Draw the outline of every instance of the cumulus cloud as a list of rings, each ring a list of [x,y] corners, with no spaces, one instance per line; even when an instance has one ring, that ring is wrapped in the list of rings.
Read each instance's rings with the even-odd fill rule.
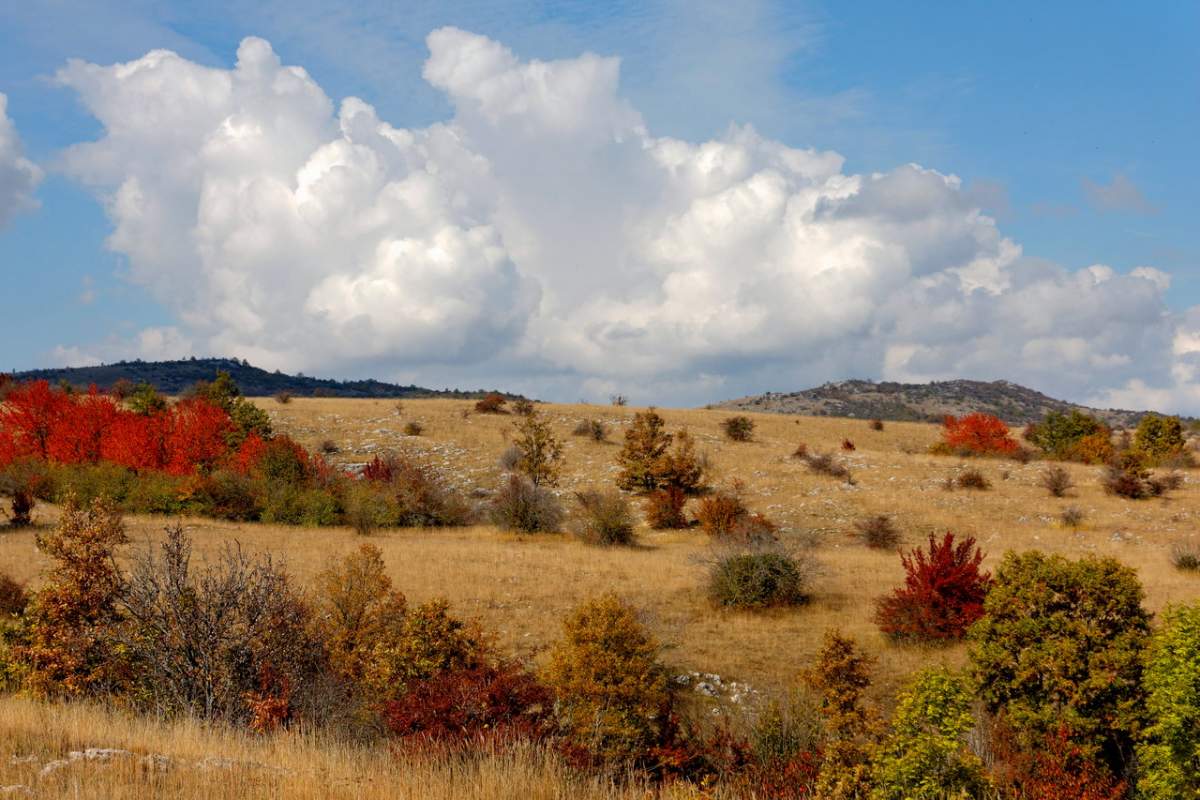
[[[4,228],[15,214],[20,211],[35,208],[37,204],[33,194],[42,177],[42,172],[35,164],[23,157],[22,146],[14,124],[7,114],[7,96],[0,91],[0,229]]]
[[[742,125],[704,143],[655,136],[619,91],[619,60],[592,54],[556,61],[523,61],[499,42],[446,27],[430,34],[423,76],[455,109],[450,120],[423,128],[395,128],[358,97],[334,103],[302,68],[283,65],[266,41],[244,39],[232,70],[201,66],[166,50],[111,67],[72,61],[57,74],[104,126],[101,139],[69,148],[64,167],[102,196],[114,227],[108,245],[128,258],[130,275],[176,312],[179,328],[163,341],[287,369],[344,374],[367,371],[447,383],[503,385],[557,398],[620,391],[650,400],[686,402],[857,375],[904,379],[1008,377],[1076,398],[1134,386],[1181,386],[1179,343],[1189,336],[1162,303],[1168,276],[1147,266],[1123,275],[1101,265],[1073,271],[1025,256],[954,176],[913,164],[876,174],[849,174],[839,154],[786,146]]]

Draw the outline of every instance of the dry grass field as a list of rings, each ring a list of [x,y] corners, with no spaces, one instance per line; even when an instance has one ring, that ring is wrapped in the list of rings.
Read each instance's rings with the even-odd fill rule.
[[[826,628],[835,627],[853,636],[877,659],[875,695],[885,705],[907,673],[933,662],[962,663],[964,648],[931,649],[898,647],[887,642],[872,622],[873,600],[899,582],[903,571],[895,553],[870,550],[852,539],[853,521],[871,514],[892,514],[909,547],[942,530],[976,536],[993,566],[1007,550],[1039,549],[1073,556],[1108,554],[1139,570],[1151,611],[1200,596],[1200,576],[1177,571],[1168,560],[1172,544],[1200,535],[1200,473],[1190,473],[1184,486],[1164,499],[1132,501],[1106,496],[1098,484],[1099,467],[1066,465],[1077,485],[1066,498],[1054,498],[1037,482],[1045,464],[973,460],[993,484],[989,491],[944,490],[943,484],[964,462],[925,454],[940,432],[936,425],[893,422],[874,432],[865,420],[757,415],[753,442],[725,441],[719,426],[728,411],[661,409],[671,429],[686,426],[711,461],[716,484],[744,481],[748,504],[781,524],[786,542],[811,548],[821,567],[812,602],[799,608],[761,613],[715,611],[704,596],[708,543],[699,531],[657,532],[642,528],[634,548],[599,549],[562,535],[515,536],[484,526],[463,529],[383,531],[374,536],[396,585],[413,601],[445,596],[458,614],[479,618],[495,634],[502,649],[534,660],[558,634],[561,616],[583,598],[612,590],[644,609],[647,622],[668,646],[665,658],[678,670],[713,672],[766,693],[785,691],[810,661]],[[330,460],[349,466],[388,451],[411,454],[433,465],[464,489],[495,486],[513,417],[467,413],[473,404],[465,401],[404,401],[297,399],[285,405],[260,399],[280,429],[314,450],[328,439],[339,448]],[[473,795],[469,783],[491,780],[478,772],[458,774],[462,791],[419,789],[425,779],[445,789],[444,765],[426,764],[405,773],[412,786],[391,794],[335,788],[349,774],[369,783],[396,779],[386,755],[322,749],[304,739],[221,739],[219,753],[227,758],[316,770],[330,789],[326,794],[287,789],[260,774],[228,773],[204,796],[605,797],[595,786],[548,796],[522,784],[557,767],[526,755],[518,766],[489,762],[479,769],[504,769],[511,790]],[[185,726],[152,729],[150,722],[111,728],[100,710],[48,708],[13,699],[0,701],[0,784],[24,781],[9,755],[96,746],[212,755],[211,733]],[[245,549],[278,553],[302,582],[361,541],[350,528],[304,529],[192,519],[186,523],[201,557],[236,541]],[[636,409],[585,405],[542,406],[567,444],[563,494],[591,486],[612,486],[619,442]],[[0,570],[36,585],[45,561],[36,550],[33,532],[0,533]],[[811,472],[790,455],[800,441],[817,450],[836,450],[845,437],[855,442],[856,450],[839,454],[853,471],[853,486]],[[133,518],[128,523],[135,548],[161,535],[162,519]],[[582,419],[601,419],[611,428],[608,443],[569,435]],[[1069,505],[1083,510],[1085,522],[1075,530],[1061,525],[1057,516]],[[40,524],[52,524],[57,510],[41,505],[36,513]],[[424,426],[423,436],[404,436],[400,430],[413,419]],[[251,791],[239,781],[264,781],[265,791]],[[135,796],[114,789],[110,793],[45,796]],[[156,796],[193,796],[164,790]]]

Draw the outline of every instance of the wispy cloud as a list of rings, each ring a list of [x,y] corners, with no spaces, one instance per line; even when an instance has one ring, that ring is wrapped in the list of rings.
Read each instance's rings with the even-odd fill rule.
[[[1096,183],[1085,177],[1081,183],[1085,197],[1090,205],[1097,210],[1109,212],[1124,212],[1142,214],[1156,213],[1159,209],[1148,200],[1138,186],[1123,173],[1117,173],[1109,184]]]

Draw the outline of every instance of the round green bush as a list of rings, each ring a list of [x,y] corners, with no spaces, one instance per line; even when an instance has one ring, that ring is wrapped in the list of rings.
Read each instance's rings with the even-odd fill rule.
[[[800,561],[786,554],[774,551],[738,552],[722,557],[712,565],[709,578],[709,596],[717,605],[739,608],[757,608],[804,603],[808,598],[808,575]]]

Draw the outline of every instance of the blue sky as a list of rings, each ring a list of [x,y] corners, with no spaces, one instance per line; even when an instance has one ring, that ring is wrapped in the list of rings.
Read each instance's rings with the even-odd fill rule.
[[[1102,263],[1121,273],[1146,265],[1171,275],[1163,303],[1178,314],[1200,303],[1199,158],[1194,154],[1200,128],[1200,5],[1185,2],[1142,5],[1091,2],[1043,4],[750,3],[736,10],[719,3],[458,3],[356,3],[352,9],[321,2],[235,3],[101,2],[10,3],[0,10],[0,86],[27,157],[47,172],[35,195],[40,207],[17,215],[0,231],[0,258],[10,299],[5,311],[9,336],[0,339],[0,366],[17,369],[46,365],[56,347],[122,340],[146,328],[178,324],[181,311],[143,281],[130,279],[128,257],[104,246],[115,224],[103,207],[105,194],[60,167],[64,147],[102,137],[105,131],[74,90],[54,84],[53,75],[72,58],[103,65],[136,59],[155,48],[168,48],[197,64],[229,70],[244,36],[268,39],[284,64],[301,64],[335,104],[351,94],[375,106],[380,118],[397,127],[416,128],[454,117],[454,100],[422,78],[429,31],[449,24],[505,44],[522,60],[573,59],[586,52],[620,58],[620,95],[636,108],[651,133],[695,142],[723,136],[731,123],[750,123],[763,136],[793,147],[837,151],[848,174],[887,172],[910,162],[961,178],[962,189],[1028,257],[1048,260],[1070,271]],[[340,370],[355,371],[374,363],[386,373],[421,377],[420,360],[386,359]],[[439,378],[487,373],[443,370]]]

